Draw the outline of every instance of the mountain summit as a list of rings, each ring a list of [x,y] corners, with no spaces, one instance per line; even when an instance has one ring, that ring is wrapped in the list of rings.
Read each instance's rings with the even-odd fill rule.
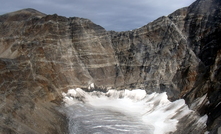
[[[46,15],[46,14],[40,12],[34,9],[30,8],[26,8],[26,9],[19,10],[14,12],[4,14],[0,16],[0,22],[11,21],[23,21],[29,18],[34,17],[42,17]]]

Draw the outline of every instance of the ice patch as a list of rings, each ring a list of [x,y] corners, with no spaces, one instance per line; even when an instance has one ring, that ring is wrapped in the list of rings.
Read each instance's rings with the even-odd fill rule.
[[[153,134],[164,134],[176,131],[176,126],[180,119],[189,114],[193,111],[188,108],[183,99],[172,102],[168,100],[166,93],[158,93],[146,94],[145,90],[138,89],[134,90],[123,90],[119,91],[115,90],[110,90],[106,93],[96,91],[90,92],[86,92],[79,88],[75,89],[70,89],[67,93],[63,93],[65,105],[67,108],[71,108],[68,111],[68,115],[73,117],[75,122],[78,118],[85,119],[84,125],[88,125],[87,128],[91,133],[101,131],[100,129],[102,128],[103,133],[111,131],[111,133],[121,132],[120,133],[131,131],[130,132],[136,131],[134,132],[140,131],[140,133],[147,132]],[[203,116],[199,121],[199,125],[205,123],[207,119],[207,116]],[[119,120],[114,118],[117,116],[123,121],[117,121]],[[71,131],[75,131],[76,128],[71,128]],[[110,112],[114,115],[109,115]],[[128,123],[129,119],[132,121]],[[121,124],[115,124],[117,123],[121,122]],[[128,120],[125,121],[124,118]],[[76,124],[72,126],[76,126]]]
[[[207,123],[208,116],[206,114],[200,118],[199,119],[197,123],[197,125],[201,125],[199,126],[205,125],[206,127],[206,121]]]
[[[94,83],[91,83],[88,88],[90,91],[90,89],[94,89],[95,85],[94,87]]]

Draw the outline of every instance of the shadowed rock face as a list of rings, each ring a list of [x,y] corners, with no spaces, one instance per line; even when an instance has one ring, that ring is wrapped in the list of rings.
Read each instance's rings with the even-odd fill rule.
[[[130,31],[124,32],[105,31],[105,29],[95,24],[89,20],[80,18],[68,18],[56,15],[46,15],[33,9],[26,9],[0,16],[0,90],[1,94],[0,99],[0,132],[7,133],[66,133],[66,121],[65,116],[58,112],[55,108],[61,104],[61,93],[71,88],[80,87],[86,89],[91,83],[95,83],[96,89],[105,91],[109,87],[120,89],[130,88],[128,89],[140,88],[145,89],[148,93],[155,92],[166,92],[171,100],[180,98],[184,98],[190,106],[197,98],[207,94],[207,98],[200,106],[193,108],[203,115],[208,113],[208,130],[215,134],[220,124],[220,92],[221,70],[220,66],[221,60],[221,40],[219,36],[221,35],[221,2],[218,0],[198,0],[188,7],[180,9],[166,17],[161,17],[154,21],[138,29]]]

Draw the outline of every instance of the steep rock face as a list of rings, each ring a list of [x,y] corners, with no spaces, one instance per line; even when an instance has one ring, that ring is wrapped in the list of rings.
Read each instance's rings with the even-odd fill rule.
[[[120,68],[124,75],[124,79],[125,85],[131,85],[132,88],[143,86],[148,92],[162,92],[166,91],[171,99],[175,99],[179,98],[179,96],[183,94],[181,90],[183,88],[192,88],[194,83],[190,83],[183,85],[185,87],[179,87],[177,83],[178,79],[173,80],[178,70],[183,70],[187,69],[192,70],[192,79],[195,79],[196,69],[198,65],[199,61],[192,50],[188,47],[188,43],[187,38],[173,22],[167,17],[161,17],[155,21],[139,29],[129,32],[115,33],[111,33],[113,46],[114,46],[117,57],[118,55],[119,64]]]
[[[221,29],[221,2],[217,0],[198,0],[190,6],[178,10],[166,17],[162,17],[153,22],[146,25],[141,28],[132,31],[116,33],[117,32],[110,32],[114,48],[119,61],[119,65],[124,75],[124,78],[126,85],[130,84],[132,88],[134,86],[143,87],[150,92],[155,91],[159,92],[166,91],[171,99],[184,98],[190,106],[197,98],[207,94],[208,99],[205,99],[203,103],[197,109],[202,115],[206,113],[209,117],[208,122],[208,130],[213,129],[210,133],[216,133],[218,126],[220,126],[220,83],[218,74],[220,73],[220,54],[221,42],[219,37]]]
[[[56,112],[55,108],[61,99],[61,93],[67,89],[76,87],[87,88],[89,84],[94,83],[105,86],[112,86],[116,83],[115,76],[116,69],[115,65],[117,64],[112,46],[111,41],[105,30],[101,27],[94,24],[89,20],[77,18],[67,18],[55,15],[45,15],[33,10],[27,9],[0,16],[0,29],[1,38],[0,45],[1,49],[0,60],[0,88],[1,94],[0,98],[1,102],[0,133],[66,133],[66,118],[60,113]],[[119,79],[118,83],[122,84]]]
[[[107,86],[112,85],[115,81],[115,66],[116,62],[110,39],[103,28],[95,24],[88,20],[79,18],[67,18],[55,15],[43,15],[39,16],[39,12],[35,12],[32,10],[28,9],[1,16],[1,44],[0,42],[1,50],[0,60],[1,78],[1,103],[2,101],[1,113],[5,113],[1,117],[2,132],[29,133],[53,133],[57,131],[57,133],[62,133],[67,125],[65,125],[65,118],[57,112],[53,112],[58,99],[60,100],[62,91],[65,91],[70,88],[78,87],[87,88],[91,83],[95,83],[98,85],[103,85]],[[41,116],[38,109],[43,109],[39,111],[44,115],[52,114],[52,116]],[[45,124],[39,123],[43,120],[46,120]],[[16,124],[15,126],[11,125],[12,122]],[[28,124],[29,119],[33,119]],[[20,19],[24,16],[22,22]],[[18,20],[15,19],[17,15]],[[59,118],[55,119],[57,115]]]
[[[209,131],[212,128],[219,128],[221,120],[220,113],[220,104],[221,100],[220,95],[220,89],[221,89],[219,77],[220,69],[220,58],[221,40],[219,36],[221,33],[221,1],[215,0],[209,1],[211,0],[200,0],[202,1],[197,1],[188,7],[188,11],[185,20],[184,29],[183,33],[187,33],[188,35],[189,46],[194,52],[200,61],[199,65],[197,69],[197,74],[195,83],[193,88],[187,90],[187,94],[182,97],[189,103],[193,102],[194,99],[203,95],[203,94],[207,94],[209,104],[206,108],[204,104],[198,110],[203,114],[207,113],[209,117],[208,122]],[[214,129],[211,133],[217,133]],[[207,103],[206,100],[204,103]]]
[[[0,88],[1,94],[1,111],[0,132],[3,133],[62,133],[67,131],[65,116],[60,113],[56,110],[56,103],[49,103],[53,101],[58,94],[54,85],[51,81],[55,78],[49,80],[47,79],[57,72],[53,73],[51,62],[41,63],[41,60],[45,59],[45,56],[51,52],[44,53],[43,44],[38,43],[47,40],[43,33],[43,32],[47,33],[50,27],[47,23],[46,18],[40,22],[39,19],[46,16],[42,14],[40,17],[38,13],[28,9],[20,11],[17,13],[8,14],[1,16],[1,44],[0,42],[1,50],[0,60],[1,84]],[[48,76],[41,76],[41,72]],[[45,21],[46,21],[46,25],[41,25]],[[23,16],[24,18],[20,20]],[[18,20],[15,18],[18,17]]]
[[[217,0],[198,0],[190,6],[176,11],[168,16],[161,17],[154,21],[138,29],[125,32],[106,31],[101,27],[93,23],[89,20],[80,18],[68,18],[56,15],[46,15],[35,10],[31,9],[22,10],[0,16],[0,90],[1,94],[0,98],[1,102],[0,107],[0,132],[7,133],[66,133],[66,117],[60,113],[55,108],[61,104],[61,93],[66,90],[72,88],[80,87],[86,90],[91,83],[95,83],[97,89],[105,91],[105,89],[111,87],[116,89],[135,88],[144,88],[148,93],[155,92],[162,92],[166,91],[170,99],[173,100],[180,98],[184,98],[191,107],[196,99],[206,94],[208,95],[201,105],[192,108],[203,115],[208,113],[208,130],[215,134],[220,124],[220,72],[221,52],[220,48],[221,44],[219,36],[221,28],[221,2]],[[184,131],[176,133],[186,133]]]

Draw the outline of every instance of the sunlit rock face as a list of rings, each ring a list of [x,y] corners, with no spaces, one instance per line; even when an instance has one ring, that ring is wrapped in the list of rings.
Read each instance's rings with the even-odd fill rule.
[[[62,100],[62,92],[66,92],[69,88],[81,88],[88,91],[88,86],[92,83],[96,84],[94,90],[100,90],[105,91],[110,87],[117,89],[133,89],[138,88],[145,89],[147,93],[158,92],[166,92],[170,100],[175,100],[180,98],[184,98],[189,106],[203,115],[208,114],[208,131],[215,134],[220,124],[220,72],[221,52],[220,48],[221,40],[219,36],[221,35],[221,2],[218,0],[198,0],[190,6],[180,9],[167,16],[161,17],[154,21],[140,28],[131,31],[121,32],[107,31],[103,28],[86,19],[74,17],[75,18],[68,18],[56,15],[47,15],[32,9],[26,9],[0,16],[0,90],[1,94],[0,98],[1,102],[0,107],[0,132],[7,133],[61,133],[67,130],[66,118],[60,113],[56,111],[56,107],[59,106]],[[201,106],[195,105],[196,100],[207,94]]]

